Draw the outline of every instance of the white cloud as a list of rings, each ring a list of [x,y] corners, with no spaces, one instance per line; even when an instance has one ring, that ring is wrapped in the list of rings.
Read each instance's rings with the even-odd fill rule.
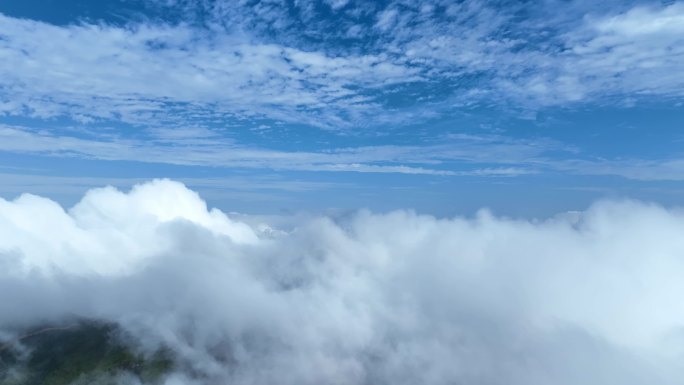
[[[672,3],[671,5],[661,8],[651,8],[642,6],[634,8],[623,14],[599,19],[594,22],[595,28],[603,34],[625,39],[627,44],[634,42],[627,39],[636,37],[649,36],[665,37],[669,39],[676,38],[676,34],[680,34],[684,33],[684,6],[680,3]],[[664,44],[671,44],[670,40]]]
[[[501,135],[483,135],[451,134],[442,136],[437,144],[433,141],[414,145],[389,145],[320,149],[316,151],[282,151],[246,146],[220,137],[212,131],[200,128],[190,128],[186,131],[160,128],[148,130],[149,138],[127,139],[105,134],[89,133],[88,138],[56,133],[54,129],[37,130],[19,126],[0,125],[0,151],[22,154],[34,154],[53,157],[72,157],[102,160],[119,160],[165,164],[220,167],[226,168],[333,172],[386,173],[425,175],[493,177],[511,177],[541,173],[554,173],[603,176],[608,175],[643,181],[684,181],[684,161],[676,156],[660,158],[597,158],[550,139],[516,139]],[[267,180],[247,183],[255,187],[271,185]],[[206,185],[194,179],[193,186]],[[238,185],[245,185],[244,181],[237,181]]]
[[[386,9],[378,15],[377,20],[375,27],[383,31],[386,31],[394,26],[399,12],[395,9]]]
[[[330,5],[330,7],[334,10],[339,10],[339,9],[344,7],[348,4],[350,0],[325,0],[326,3]]]
[[[684,70],[680,64],[684,59],[684,3],[675,3],[664,7],[636,7],[623,14],[586,18],[583,28],[568,34],[566,43],[571,50],[569,54],[560,56],[569,60],[564,71],[566,75],[575,74],[590,94],[610,93],[623,96],[656,95],[681,98],[684,94]]]
[[[653,160],[637,159],[629,159],[611,160],[605,159],[589,161],[587,160],[570,160],[558,162],[556,166],[559,170],[564,170],[579,174],[594,175],[615,175],[635,180],[648,181],[680,181],[684,180],[684,159],[676,157],[669,159],[657,159]]]
[[[173,221],[186,221],[210,229],[214,234],[227,236],[235,242],[256,242],[256,235],[243,224],[231,222],[221,211],[207,209],[205,204],[197,195],[180,184],[162,180],[137,186],[127,195],[112,188],[93,189],[75,206],[67,212],[50,200],[29,194],[21,196],[12,202],[0,201],[2,209],[2,221],[8,238],[4,242],[2,247],[5,252],[12,252],[17,248],[23,255],[21,265],[16,267],[26,272],[35,269],[46,271],[55,268],[68,274],[106,274],[121,273],[138,267],[136,263],[161,252],[168,246],[167,242],[158,238],[157,229],[160,224]],[[137,236],[148,238],[154,246],[147,250],[132,239]],[[40,240],[41,234],[52,231],[59,228],[60,238]],[[102,207],[101,202],[108,202]]]
[[[531,19],[519,21],[520,6],[494,8],[478,1],[438,2],[429,7],[399,0],[379,10],[376,5],[335,0],[336,22],[321,18],[312,2],[298,2],[290,12],[286,3],[272,2],[252,6],[219,0],[203,11],[211,27],[200,29],[190,22],[172,25],[146,23],[123,26],[86,24],[59,26],[0,15],[0,111],[5,114],[41,117],[68,116],[85,123],[93,119],[120,120],[136,124],[161,120],[184,122],[258,117],[335,129],[362,128],[376,123],[399,124],[447,112],[454,105],[491,103],[536,109],[544,106],[591,102],[613,102],[632,97],[682,98],[684,92],[680,62],[684,55],[681,28],[684,7],[681,3],[599,12],[590,7],[577,12],[569,3],[567,15],[556,12],[561,5],[552,1],[530,13]],[[396,110],[383,95],[399,84],[418,88],[414,108]],[[363,52],[337,41],[366,35]],[[203,7],[189,2],[171,2],[175,8]],[[441,105],[421,103],[422,98],[447,102]],[[445,88],[438,96],[433,94],[435,83]],[[374,24],[364,25],[362,18],[372,19]]]
[[[79,204],[67,211],[48,199],[30,196],[0,203],[0,329],[40,322],[58,322],[68,315],[102,318],[120,323],[144,344],[168,344],[180,358],[179,374],[167,383],[202,383],[361,384],[365,383],[426,384],[468,383],[473,384],[677,384],[683,375],[681,342],[684,311],[680,305],[684,270],[684,213],[638,202],[601,202],[586,211],[542,221],[521,221],[494,217],[485,211],[472,218],[437,219],[401,211],[381,215],[363,212],[339,218],[292,218],[287,231],[262,231],[270,226],[249,225],[208,208],[197,195],[172,181],[154,181],[124,193],[109,188],[90,191]]]
[[[6,194],[13,194],[17,195],[27,191],[32,193],[43,194],[66,193],[80,195],[89,189],[105,185],[109,185],[121,188],[127,188],[146,181],[146,178],[121,177],[117,178],[99,176],[91,177],[79,176],[73,177],[63,176],[45,175],[45,170],[17,169],[12,169],[7,172],[0,172],[0,183],[3,187],[2,192]],[[333,188],[354,187],[343,183],[335,182],[305,181],[271,174],[261,175],[209,177],[204,178],[192,177],[178,179],[183,183],[196,189],[201,189],[205,194],[209,191],[225,195],[230,191],[255,194],[275,191],[284,192],[294,192],[317,191]],[[273,196],[268,196],[271,200],[276,198]]]
[[[182,131],[178,134],[166,129],[151,130],[151,137],[143,139],[127,139],[109,135],[97,135],[93,138],[84,138],[63,134],[57,134],[55,129],[36,130],[25,127],[0,125],[0,151],[57,156],[67,156],[105,160],[122,160],[171,164],[247,168],[263,168],[281,170],[367,172],[437,175],[465,175],[472,172],[479,173],[477,164],[486,163],[509,165],[521,162],[528,158],[541,155],[548,150],[559,150],[557,143],[547,140],[515,140],[499,136],[483,136],[453,135],[438,144],[428,143],[421,145],[393,145],[335,148],[313,152],[280,151],[243,146],[233,141],[214,137],[211,131],[192,129],[188,131],[200,134],[188,135]],[[460,173],[447,169],[433,167],[448,162],[458,162],[469,168]],[[523,170],[526,165],[520,164],[517,169]]]
[[[178,118],[193,114],[257,116],[329,126],[331,122],[316,116],[318,111],[331,108],[335,114],[353,108],[360,113],[371,107],[369,103],[346,102],[344,97],[356,95],[349,87],[375,88],[413,78],[417,75],[415,70],[387,62],[373,55],[331,57],[319,52],[305,52],[295,48],[275,44],[253,43],[238,36],[216,36],[188,27],[145,24],[128,27],[101,25],[73,25],[64,27],[0,15],[0,74],[3,86],[3,110],[7,113],[47,117],[64,115],[105,119],[119,119],[140,124],[155,113],[172,119],[172,103],[182,104],[184,112]],[[303,107],[311,113],[308,117],[296,112]]]

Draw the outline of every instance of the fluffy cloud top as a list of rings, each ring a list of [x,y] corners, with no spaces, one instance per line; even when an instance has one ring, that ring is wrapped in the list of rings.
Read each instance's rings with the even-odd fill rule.
[[[73,315],[116,321],[138,338],[142,347],[170,346],[179,358],[179,370],[167,383],[390,384],[607,384],[676,384],[684,373],[681,361],[684,279],[684,213],[638,202],[601,202],[584,212],[540,221],[523,221],[495,217],[483,210],[474,218],[439,219],[402,211],[380,215],[362,211],[345,217],[280,218],[281,230],[253,218],[240,222],[217,210],[209,210],[196,194],[175,181],[155,181],[137,186],[127,193],[110,188],[92,190],[69,211],[47,199],[29,195],[0,203],[0,331],[43,322],[57,322]]]
[[[54,270],[65,273],[82,275],[93,274],[113,275],[132,271],[148,258],[164,252],[173,246],[168,240],[168,235],[159,233],[166,223],[189,223],[208,230],[212,234],[225,237],[236,243],[257,242],[257,237],[247,225],[231,221],[225,214],[215,209],[210,211],[197,194],[176,183],[161,180],[137,186],[130,193],[125,194],[111,187],[92,190],[75,206],[67,212],[51,200],[28,194],[23,195],[12,202],[0,201],[0,225],[3,235],[2,249],[9,254],[18,253],[11,266],[24,272],[35,271],[46,274]]]

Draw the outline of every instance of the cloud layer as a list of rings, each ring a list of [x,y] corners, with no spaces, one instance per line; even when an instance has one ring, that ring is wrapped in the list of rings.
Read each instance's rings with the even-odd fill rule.
[[[184,166],[203,167],[214,176],[227,169],[306,173],[309,179],[330,172],[376,173],[496,179],[520,176],[591,178],[609,186],[614,175],[651,184],[683,181],[683,162],[679,149],[679,106],[684,95],[683,4],[679,2],[608,1],[602,2],[546,0],[538,4],[482,1],[281,1],[243,2],[228,1],[143,0],[124,2],[136,9],[128,18],[76,19],[62,25],[0,14],[0,152],[15,169],[24,157],[41,158],[43,174],[68,173],[58,169],[66,157],[86,161],[132,161],[179,171]],[[655,114],[663,117],[637,124],[622,116],[630,105],[642,115]],[[630,144],[639,143],[654,130],[663,132],[657,151]],[[605,137],[585,142],[584,126]],[[524,122],[537,113],[544,117]]]
[[[327,3],[317,1],[244,3],[229,1],[156,1],[179,15],[180,23],[151,18],[126,24],[83,22],[62,26],[0,15],[0,113],[44,117],[67,116],[80,121],[115,120],[141,125],[153,119],[179,123],[262,118],[341,130],[425,119],[467,105],[495,105],[534,109],[575,103],[624,104],[639,98],[678,99],[684,96],[682,34],[684,7],[681,3],[662,5],[609,2],[606,6],[551,1],[535,6],[473,1],[455,3],[450,1],[424,2],[391,1],[385,4],[349,1]]]
[[[198,195],[176,182],[161,179],[136,186],[128,193],[109,188],[90,190],[77,205],[67,210],[47,199],[26,194],[12,201],[0,200],[0,331],[43,322],[57,322],[73,315],[117,321],[140,340],[141,349],[169,345],[180,359],[179,371],[167,380],[169,384],[267,383],[290,384],[453,384],[676,384],[681,378],[683,308],[680,301],[684,288],[684,212],[632,201],[597,203],[585,212],[564,214],[544,221],[523,221],[496,217],[483,210],[473,218],[438,219],[404,211],[376,214],[364,211],[342,217],[250,218],[233,219],[218,210],[208,208]]]

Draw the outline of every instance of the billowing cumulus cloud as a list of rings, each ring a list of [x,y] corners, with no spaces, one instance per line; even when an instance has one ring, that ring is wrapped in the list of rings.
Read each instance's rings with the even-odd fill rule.
[[[198,195],[176,182],[159,179],[123,192],[110,188],[90,190],[76,206],[66,210],[51,200],[26,194],[12,201],[0,200],[0,329],[5,337],[19,326],[62,321],[74,316],[115,321],[137,338],[142,350],[168,345],[178,358],[178,371],[167,379],[167,384],[456,384],[676,384],[682,377],[682,339],[684,279],[684,212],[631,201],[598,203],[582,213],[565,214],[543,221],[500,219],[483,210],[473,218],[438,219],[405,211],[377,214],[363,211],[342,217],[234,218],[218,210],[210,210]]]

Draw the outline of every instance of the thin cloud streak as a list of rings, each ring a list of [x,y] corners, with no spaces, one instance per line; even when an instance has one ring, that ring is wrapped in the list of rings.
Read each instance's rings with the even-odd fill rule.
[[[246,147],[229,140],[211,139],[206,144],[201,138],[188,141],[183,138],[175,139],[165,136],[161,141],[124,139],[107,137],[97,140],[64,135],[55,135],[49,130],[36,131],[23,127],[0,125],[0,151],[62,157],[74,157],[104,160],[120,160],[163,163],[181,165],[192,165],[280,170],[370,172],[434,175],[478,175],[487,176],[524,174],[534,172],[521,166],[510,167],[525,158],[542,154],[548,148],[555,149],[557,144],[550,142],[535,142],[529,143],[497,137],[465,137],[454,139],[449,143],[418,146],[397,146],[391,145],[333,149],[315,152],[289,152]],[[444,167],[455,161],[471,169],[458,171],[445,168],[434,168],[435,164]],[[503,165],[502,172],[497,172],[498,167],[479,168],[478,164],[491,163]]]
[[[158,139],[138,140],[106,137],[99,139],[84,139],[72,136],[52,134],[50,130],[37,131],[24,127],[0,125],[0,151],[55,157],[70,157],[114,161],[129,161],[183,165],[220,167],[238,169],[254,169],[323,172],[392,173],[415,175],[492,177],[512,177],[546,173],[605,176],[617,176],[639,181],[684,181],[684,160],[677,158],[665,159],[610,159],[589,157],[574,147],[569,147],[548,139],[524,140],[498,135],[446,135],[443,143],[412,146],[389,145],[331,149],[314,152],[290,152],[247,147],[230,140],[224,141],[210,136],[206,139],[162,135]],[[563,152],[563,158],[551,157],[552,153]]]

